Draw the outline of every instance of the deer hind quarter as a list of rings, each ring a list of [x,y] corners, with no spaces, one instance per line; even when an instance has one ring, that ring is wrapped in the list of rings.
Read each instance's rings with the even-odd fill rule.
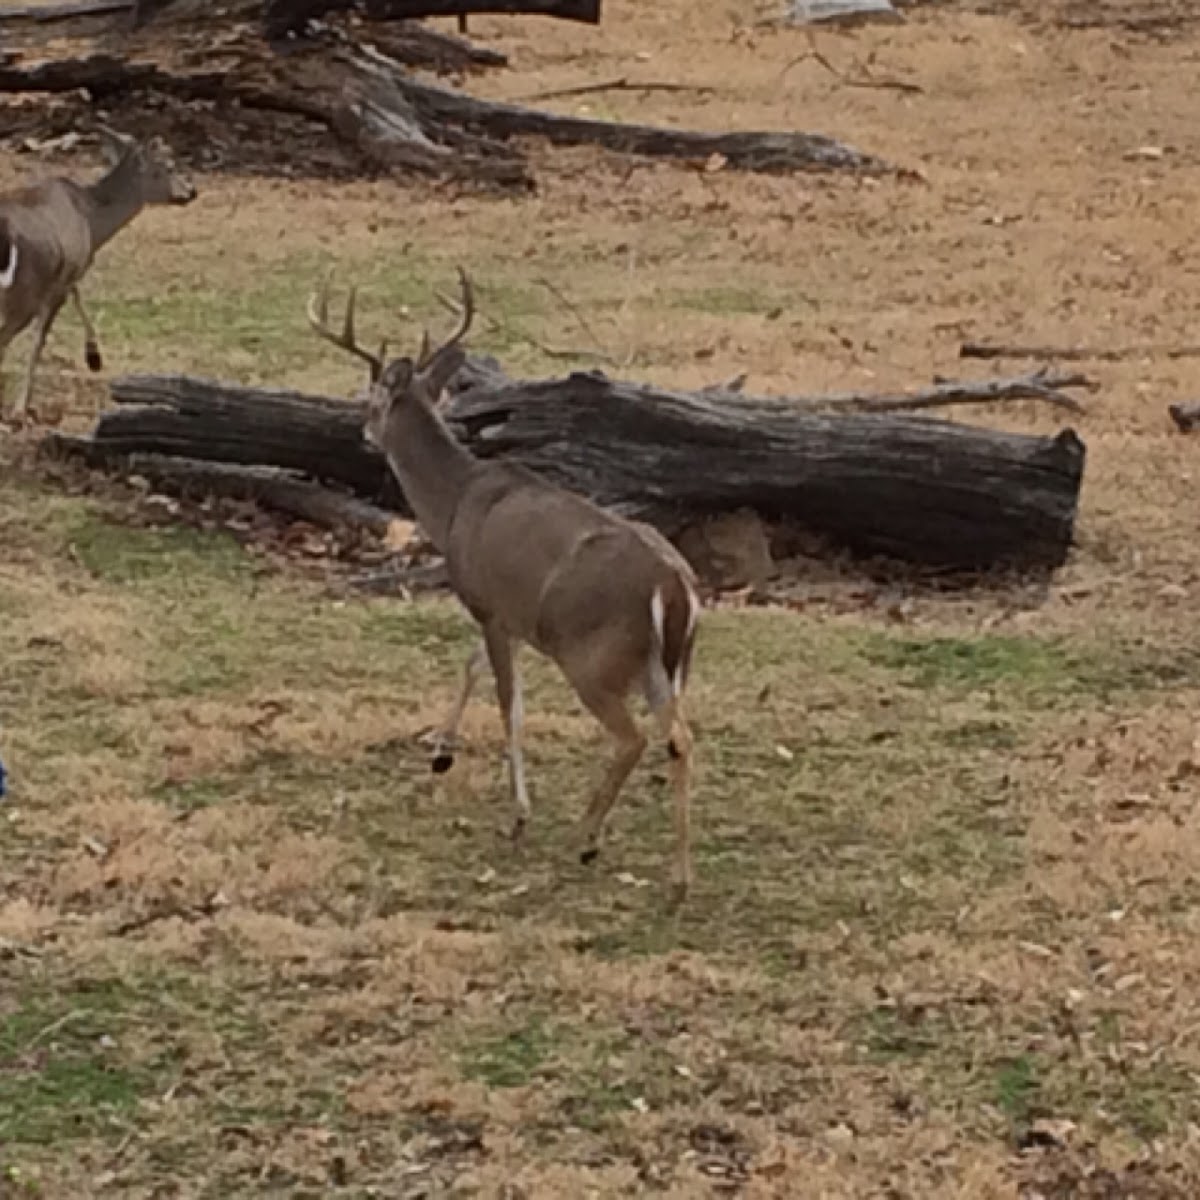
[[[674,574],[655,588],[651,598],[651,617],[661,662],[671,686],[672,695],[680,696],[686,683],[700,605],[696,594],[680,574]]]
[[[8,290],[14,285],[20,257],[18,244],[12,232],[0,225],[0,289]]]

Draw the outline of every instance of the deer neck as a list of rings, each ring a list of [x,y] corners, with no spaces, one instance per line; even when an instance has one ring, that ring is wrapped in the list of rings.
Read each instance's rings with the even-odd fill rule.
[[[443,552],[459,500],[476,460],[457,440],[435,411],[419,401],[396,405],[389,420],[386,441],[386,455],[419,524],[436,547]]]
[[[87,200],[87,214],[93,242],[93,251],[97,250],[138,215],[144,206],[137,160],[133,155],[127,155],[103,177],[84,189]]]

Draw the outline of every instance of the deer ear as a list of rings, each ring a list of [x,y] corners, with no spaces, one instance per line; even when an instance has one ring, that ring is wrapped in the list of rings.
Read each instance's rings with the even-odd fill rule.
[[[430,402],[436,407],[450,381],[466,361],[466,353],[460,345],[452,345],[437,352],[421,375],[421,380]]]
[[[100,146],[103,156],[111,165],[115,165],[135,150],[137,143],[133,138],[119,133],[105,125],[101,125],[97,127],[100,135]]]

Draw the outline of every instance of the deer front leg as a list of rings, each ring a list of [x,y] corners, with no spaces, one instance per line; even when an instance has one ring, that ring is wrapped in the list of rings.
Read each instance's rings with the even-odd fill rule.
[[[437,774],[444,773],[452,767],[458,742],[458,732],[465,709],[485,664],[485,644],[482,639],[474,648],[466,664],[459,693],[441,729],[436,736],[431,763],[431,770]]]
[[[507,633],[493,625],[484,628],[484,643],[496,682],[498,702],[505,725],[511,796],[516,810],[511,835],[513,841],[518,843],[522,840],[531,816],[531,807],[527,791],[520,737],[523,720],[523,702],[519,678],[515,668],[512,643]]]
[[[100,371],[103,367],[103,361],[95,328],[84,307],[78,286],[74,286],[70,293],[72,301],[85,332],[85,360],[89,369],[94,372]]]

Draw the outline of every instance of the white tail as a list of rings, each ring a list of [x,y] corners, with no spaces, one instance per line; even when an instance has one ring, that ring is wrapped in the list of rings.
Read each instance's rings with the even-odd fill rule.
[[[78,285],[89,268],[96,252],[147,205],[189,203],[195,196],[195,189],[177,174],[165,145],[156,139],[142,146],[105,130],[114,165],[102,178],[85,186],[66,179],[52,179],[0,197],[0,331],[0,367],[10,342],[27,327],[33,326],[33,339],[23,385],[13,409],[14,420],[23,420],[30,406],[36,369],[49,331],[67,298],[71,298],[85,330],[85,357],[90,370],[100,370],[102,362],[95,330],[83,306]]]
[[[0,288],[7,289],[13,285],[16,275],[19,259],[19,246],[13,241],[9,241],[7,249],[7,256],[5,265],[0,272]]]
[[[582,824],[582,861],[596,859],[607,818],[647,742],[628,710],[629,693],[636,689],[644,694],[669,751],[676,839],[674,898],[682,900],[690,886],[690,790],[693,742],[683,711],[683,697],[700,608],[690,567],[665,538],[646,524],[624,520],[516,465],[476,459],[456,440],[436,411],[442,392],[465,358],[460,344],[471,326],[475,305],[469,279],[461,270],[462,320],[452,337],[434,350],[425,336],[418,359],[385,360],[359,348],[353,334],[353,300],[340,332],[329,326],[325,291],[309,307],[310,320],[319,335],[369,362],[366,435],[387,457],[421,526],[445,557],[453,589],[481,628],[482,639],[468,660],[462,686],[439,737],[433,760],[434,771],[449,769],[462,715],[486,658],[494,674],[505,727],[515,819],[513,837],[522,836],[531,815],[520,742],[522,711],[514,651],[526,642],[556,662],[579,698],[612,735],[616,752],[593,791]]]

